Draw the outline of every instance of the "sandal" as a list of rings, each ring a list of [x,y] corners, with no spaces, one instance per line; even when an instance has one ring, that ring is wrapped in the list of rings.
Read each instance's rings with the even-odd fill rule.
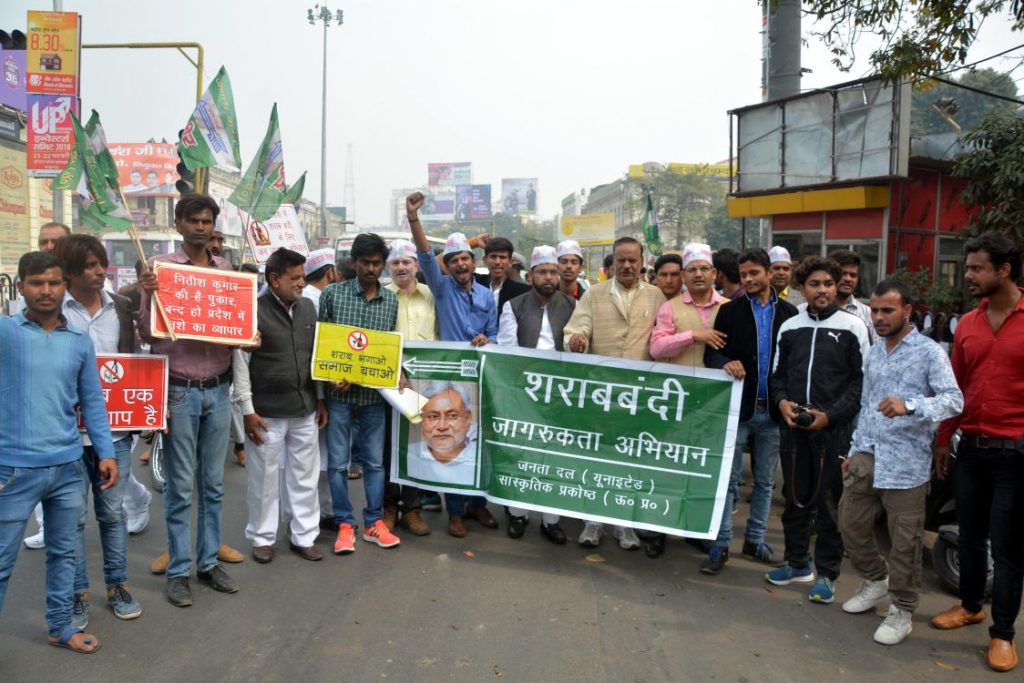
[[[47,639],[50,645],[57,647],[65,648],[77,653],[84,654],[92,654],[100,649],[100,642],[96,636],[89,634],[85,634],[82,629],[72,626],[67,626],[56,640],[51,636]],[[81,633],[83,636],[78,645],[72,643],[72,638]],[[89,646],[95,644],[91,649],[83,646]]]

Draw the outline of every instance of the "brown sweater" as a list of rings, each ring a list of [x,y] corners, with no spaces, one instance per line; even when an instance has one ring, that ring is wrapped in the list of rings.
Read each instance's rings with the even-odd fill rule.
[[[584,293],[564,331],[566,339],[579,332],[589,339],[589,352],[593,354],[639,360],[650,360],[649,345],[650,335],[656,321],[657,312],[666,299],[660,289],[644,282],[640,282],[627,315],[621,295],[613,291],[613,281],[609,280],[591,287]]]

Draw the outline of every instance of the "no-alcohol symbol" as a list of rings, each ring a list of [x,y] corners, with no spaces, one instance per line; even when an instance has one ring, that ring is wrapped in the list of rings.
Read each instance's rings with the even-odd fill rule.
[[[100,377],[103,382],[109,384],[114,384],[120,381],[124,376],[125,371],[123,366],[118,360],[109,360],[104,363],[100,369]]]
[[[349,347],[355,351],[361,351],[365,349],[368,344],[368,341],[365,333],[359,330],[355,330],[348,335],[347,339]]]

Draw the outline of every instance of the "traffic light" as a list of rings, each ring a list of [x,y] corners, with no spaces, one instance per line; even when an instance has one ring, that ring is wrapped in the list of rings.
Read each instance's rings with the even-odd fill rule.
[[[5,50],[26,50],[26,34],[17,28],[9,32],[0,29],[0,46]]]
[[[181,156],[180,145],[178,151],[179,160],[175,167],[179,177],[175,184],[176,189],[183,195],[196,191],[196,174],[194,170],[189,170]],[[179,145],[185,132],[183,128],[178,134]]]

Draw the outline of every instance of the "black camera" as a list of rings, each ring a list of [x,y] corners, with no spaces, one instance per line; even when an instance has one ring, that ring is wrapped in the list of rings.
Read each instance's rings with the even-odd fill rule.
[[[813,424],[815,417],[810,411],[812,407],[807,405],[797,405],[794,420],[795,425],[800,428],[807,429]]]

